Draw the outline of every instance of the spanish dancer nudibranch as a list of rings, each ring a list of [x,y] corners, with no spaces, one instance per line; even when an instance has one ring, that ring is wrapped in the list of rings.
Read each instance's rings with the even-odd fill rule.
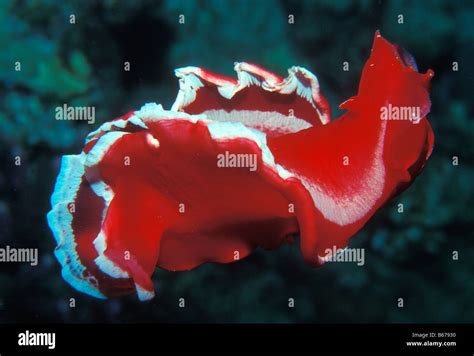
[[[346,247],[350,238],[390,199],[408,187],[423,168],[432,151],[434,135],[426,116],[430,110],[429,87],[434,72],[418,73],[415,62],[409,53],[387,41],[376,32],[370,57],[363,70],[357,95],[339,106],[347,111],[338,120],[332,121],[328,103],[321,93],[317,77],[304,68],[292,66],[286,79],[250,63],[235,63],[238,80],[195,67],[176,69],[181,88],[170,111],[153,102],[103,125],[88,135],[81,154],[64,156],[51,200],[52,209],[48,214],[48,222],[57,242],[55,254],[61,265],[63,278],[77,290],[98,298],[107,298],[136,292],[141,301],[155,296],[151,277],[156,267],[171,271],[189,270],[207,262],[229,263],[245,257],[258,247],[273,250],[299,233],[302,256],[309,265],[319,266],[331,257],[327,251]],[[404,118],[400,115],[407,112],[411,115]]]

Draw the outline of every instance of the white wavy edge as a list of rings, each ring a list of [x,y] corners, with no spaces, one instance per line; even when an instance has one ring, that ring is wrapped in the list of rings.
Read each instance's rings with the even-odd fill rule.
[[[324,99],[321,95],[319,81],[316,75],[304,68],[299,66],[294,66],[288,69],[288,76],[281,81],[277,80],[275,75],[262,68],[256,66],[245,62],[235,62],[234,67],[238,78],[235,83],[221,78],[209,77],[206,74],[201,68],[192,66],[180,68],[175,70],[175,75],[180,78],[179,82],[180,88],[177,96],[171,108],[171,111],[181,111],[196,99],[198,89],[204,86],[203,81],[213,83],[217,88],[220,95],[226,99],[230,99],[238,92],[252,85],[260,86],[264,90],[284,94],[291,94],[295,92],[299,96],[311,104],[318,114],[319,119],[323,125],[329,123],[331,119],[329,111],[326,113],[322,111],[322,103]],[[309,87],[299,79],[299,74],[311,83]]]
[[[102,299],[106,299],[106,296],[102,294],[98,288],[98,280],[93,276],[83,277],[86,271],[86,267],[82,265],[76,250],[77,245],[75,241],[74,233],[71,226],[73,217],[69,209],[69,204],[74,202],[84,173],[85,153],[78,155],[71,155],[63,156],[61,163],[61,168],[55,184],[54,191],[51,198],[52,209],[47,215],[48,224],[57,242],[57,246],[54,253],[62,268],[62,276],[69,284],[79,291],[92,296]]]

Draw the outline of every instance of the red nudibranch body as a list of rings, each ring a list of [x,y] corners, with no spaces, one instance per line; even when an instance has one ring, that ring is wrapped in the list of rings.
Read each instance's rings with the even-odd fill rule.
[[[434,136],[426,116],[430,110],[429,87],[433,72],[418,73],[412,57],[400,47],[391,44],[376,32],[371,55],[363,69],[358,94],[341,105],[347,112],[332,122],[328,102],[321,94],[317,77],[302,67],[292,67],[285,79],[258,66],[246,63],[235,63],[238,80],[211,73],[201,68],[188,67],[175,70],[181,84],[177,99],[169,111],[156,104],[146,104],[139,110],[104,124],[88,135],[84,149],[80,154],[64,156],[51,200],[52,208],[48,215],[48,223],[57,241],[55,254],[61,264],[63,278],[79,291],[101,299],[136,292],[142,301],[153,297],[154,291],[151,275],[156,267],[172,271],[190,270],[206,262],[228,263],[245,257],[258,246],[272,250],[299,233],[302,255],[309,264],[316,266],[326,262],[332,250],[346,247],[350,239],[384,203],[407,187],[420,172],[432,151]]]

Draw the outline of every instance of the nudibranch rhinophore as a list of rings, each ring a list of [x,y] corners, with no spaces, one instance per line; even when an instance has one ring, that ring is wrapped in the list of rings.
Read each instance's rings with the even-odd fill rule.
[[[434,135],[426,116],[430,110],[429,87],[434,72],[418,73],[413,57],[400,47],[390,43],[376,32],[370,57],[363,70],[357,95],[339,106],[347,111],[338,120],[332,121],[328,103],[321,93],[317,77],[302,67],[291,67],[286,79],[250,63],[236,63],[237,80],[194,67],[187,67],[175,70],[181,86],[171,111],[151,102],[139,110],[103,124],[88,136],[81,154],[64,156],[51,201],[48,223],[57,241],[55,254],[62,267],[62,277],[77,290],[99,298],[106,298],[136,292],[140,300],[153,298],[154,289],[151,277],[156,267],[172,271],[190,270],[206,262],[230,263],[245,257],[258,247],[273,249],[299,235],[302,255],[309,265],[320,266],[332,256],[330,251],[346,247],[349,240],[383,204],[406,188],[422,170],[433,148]]]

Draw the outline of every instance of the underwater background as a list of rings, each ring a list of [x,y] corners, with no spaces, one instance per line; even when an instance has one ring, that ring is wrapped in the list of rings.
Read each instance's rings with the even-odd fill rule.
[[[1,0],[0,10],[0,246],[39,248],[39,264],[0,263],[0,322],[309,322],[313,323],[354,322],[400,323],[451,322],[474,322],[474,200],[474,128],[473,113],[474,1],[268,0],[61,1],[49,0],[12,1]],[[61,277],[59,264],[53,254],[55,242],[46,222],[49,200],[58,171],[60,155],[80,153],[86,135],[103,122],[140,108],[145,102],[158,102],[169,109],[179,89],[172,70],[187,65],[199,66],[234,77],[233,62],[240,61],[255,62],[285,77],[287,68],[296,65],[304,66],[318,76],[323,93],[330,100],[334,118],[339,115],[338,104],[356,94],[362,68],[369,55],[374,33],[378,28],[389,41],[400,44],[415,56],[421,73],[433,68],[431,123],[435,133],[434,152],[421,175],[409,189],[386,205],[351,241],[350,247],[365,248],[365,266],[358,266],[354,263],[329,263],[319,268],[310,268],[301,258],[298,241],[273,251],[258,250],[242,261],[226,265],[206,264],[192,271],[175,273],[157,270],[153,278],[157,294],[151,302],[140,303],[135,295],[107,301],[98,300],[75,291]],[[54,120],[55,107],[64,105],[95,106],[97,122]],[[186,308],[178,307],[178,298],[186,298]],[[124,71],[125,61],[131,62],[131,71]],[[295,300],[294,308],[287,307],[289,297]],[[345,60],[349,63],[349,71],[342,71]],[[15,62],[21,62],[21,71],[15,71]],[[15,165],[15,157],[21,157],[21,165]],[[70,308],[70,298],[75,298],[75,307]],[[294,23],[289,23],[289,14],[294,15]],[[180,15],[184,15],[185,23],[179,24]],[[404,208],[403,214],[398,212],[400,202]],[[405,301],[399,308],[399,297]]]

